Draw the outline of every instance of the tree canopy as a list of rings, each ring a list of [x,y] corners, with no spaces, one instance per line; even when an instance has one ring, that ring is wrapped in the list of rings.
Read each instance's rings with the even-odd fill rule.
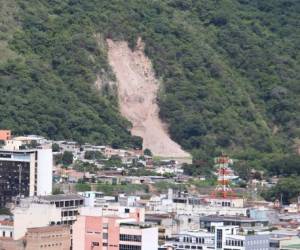
[[[54,139],[73,139],[80,142],[107,143],[117,147],[129,147],[140,148],[142,140],[130,136],[129,130],[131,124],[120,116],[115,90],[106,84],[100,94],[95,88],[94,83],[98,75],[106,83],[116,79],[108,64],[105,39],[126,40],[134,48],[137,38],[142,37],[146,45],[145,51],[152,61],[156,74],[162,82],[158,99],[161,118],[169,124],[169,130],[172,138],[195,156],[213,155],[222,148],[236,153],[250,148],[257,152],[272,153],[289,151],[295,138],[300,138],[300,91],[299,48],[300,2],[288,0],[225,0],[221,1],[193,0],[179,1],[99,0],[5,0],[4,8],[9,8],[1,17],[1,45],[7,50],[0,65],[0,127],[11,128],[16,134],[33,133],[44,135]],[[15,4],[15,8],[7,6]],[[9,17],[5,13],[12,13]]]

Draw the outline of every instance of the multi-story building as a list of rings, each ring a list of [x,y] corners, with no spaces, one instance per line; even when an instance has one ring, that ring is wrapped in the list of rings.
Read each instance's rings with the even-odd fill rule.
[[[16,207],[12,210],[14,219],[13,224],[13,239],[18,240],[25,236],[27,228],[40,227],[45,227],[45,226],[61,224],[62,219],[61,216],[61,209],[56,208],[54,204],[37,203],[30,202],[24,203],[26,202],[21,202],[21,204]]]
[[[37,197],[32,197],[20,200],[19,204],[12,209],[14,220],[14,227],[13,238],[16,240],[24,237],[27,228],[39,227],[43,227],[51,225],[61,225],[59,224],[71,225],[76,219],[80,208],[83,207],[83,198],[79,195],[72,194],[68,195],[65,195],[52,195]]]
[[[83,197],[84,197],[84,202],[85,206],[92,207],[97,207],[103,205],[104,202],[105,204],[104,196],[103,192],[87,191],[86,192],[82,192],[78,193]]]
[[[13,221],[9,220],[2,220],[4,221],[0,221],[0,237],[7,238],[12,238],[13,236]]]
[[[265,250],[269,250],[270,234],[250,234],[241,232],[237,226],[220,226],[216,227],[214,232],[203,231],[187,232],[183,232],[179,234],[173,236],[173,237],[167,246],[171,243],[175,250],[197,249],[206,250]]]
[[[19,196],[24,197],[40,195],[49,195],[52,191],[52,149],[40,149],[18,150],[10,150],[0,149],[0,206],[4,206],[6,203],[11,201],[13,197]]]
[[[203,231],[195,231],[193,232],[182,232],[179,234],[174,234],[170,241],[175,250],[198,249],[202,249],[200,250],[207,249],[214,249],[214,235],[211,233]]]
[[[215,232],[215,250],[268,250],[270,241],[270,234],[246,234],[240,232],[238,227],[228,226],[223,226],[221,227],[216,227]]]
[[[71,244],[71,238],[70,227],[65,225],[55,225],[53,226],[40,227],[32,228],[28,228],[27,231],[25,238],[26,246],[26,250],[46,249],[57,250],[70,250]]]
[[[61,211],[61,223],[63,224],[67,224],[71,225],[75,221],[78,214],[79,209],[84,206],[84,199],[81,195],[73,194],[61,194],[57,195],[50,195],[44,196],[39,198],[39,202],[49,203],[50,204],[54,204],[56,208],[60,209]]]
[[[204,216],[200,217],[200,228],[205,229],[206,229],[210,232],[214,232],[215,231],[215,227],[220,226],[238,226],[244,228],[253,228],[255,227],[262,228],[268,225],[268,221],[262,220],[258,220],[243,216],[227,216],[211,215],[207,215],[209,216]]]
[[[71,232],[69,226],[61,225],[54,225],[52,226],[41,226],[33,228],[26,228],[26,234],[22,237],[20,239],[16,240],[11,237],[0,237],[0,250],[33,250],[40,249],[63,250],[71,250]]]
[[[121,206],[117,204],[106,204],[105,206],[101,207],[82,207],[78,210],[80,215],[89,216],[108,216],[126,218],[131,218],[135,220],[137,222],[144,222],[145,220],[145,209],[142,207],[131,207]]]
[[[166,240],[170,237],[178,232],[179,228],[179,224],[177,219],[175,219],[175,215],[170,213],[151,213],[147,212],[145,216],[145,222],[150,223],[156,224],[158,226],[159,238],[159,245],[161,245],[165,244]]]
[[[136,218],[124,218],[117,216],[79,216],[73,227],[73,242],[74,250],[87,250],[91,249],[96,250],[154,250],[158,249],[158,232],[157,228],[149,224],[141,223],[136,222]]]

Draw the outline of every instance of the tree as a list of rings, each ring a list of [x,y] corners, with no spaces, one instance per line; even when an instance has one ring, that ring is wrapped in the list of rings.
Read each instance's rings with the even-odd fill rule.
[[[87,183],[77,183],[75,186],[76,191],[79,192],[91,191],[91,186]]]
[[[58,187],[57,187],[53,189],[52,192],[53,195],[62,194],[63,194],[63,190],[62,192],[61,189]]]
[[[85,159],[92,160],[98,160],[103,159],[105,158],[103,154],[99,151],[85,151],[84,156]]]
[[[146,148],[144,151],[144,155],[151,156],[152,156],[152,153],[150,149]]]
[[[63,155],[62,156],[62,161],[63,165],[69,165],[73,163],[73,153],[69,151],[64,151]]]
[[[111,156],[111,158],[104,162],[105,168],[108,169],[119,167],[121,167],[123,165],[122,161],[120,157],[116,155],[112,155],[114,156]]]
[[[60,150],[60,148],[58,144],[57,143],[53,143],[52,146],[52,151],[55,152],[59,152]]]
[[[143,139],[141,137],[137,136],[133,136],[132,139],[132,144],[134,149],[142,149],[143,141]]]
[[[281,197],[284,204],[288,204],[292,202],[292,200],[296,200],[300,193],[300,186],[299,177],[286,177],[288,178],[284,178],[280,179],[278,183],[273,187],[268,190],[263,192],[262,195],[266,200],[273,201],[277,199],[281,200]]]

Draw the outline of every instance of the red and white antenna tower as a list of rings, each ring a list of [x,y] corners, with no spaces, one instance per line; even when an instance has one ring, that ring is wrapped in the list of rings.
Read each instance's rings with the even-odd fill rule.
[[[211,197],[214,198],[229,199],[233,199],[237,197],[234,191],[231,189],[230,184],[231,180],[234,176],[233,171],[229,166],[230,163],[231,165],[233,161],[226,155],[222,153],[223,154],[219,157],[215,158],[215,164],[218,168],[218,175],[217,173],[218,179],[218,183],[214,191],[212,192]]]

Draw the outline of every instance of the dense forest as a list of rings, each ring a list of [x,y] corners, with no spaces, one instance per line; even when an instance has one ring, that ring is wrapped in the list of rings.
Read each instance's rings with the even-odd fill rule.
[[[10,127],[16,134],[35,133],[57,139],[66,138],[97,143],[109,143],[118,146],[140,146],[140,138],[132,137],[128,131],[130,123],[120,116],[116,94],[108,85],[100,93],[93,86],[97,75],[113,81],[115,77],[107,62],[106,38],[128,41],[133,50],[138,37],[142,37],[146,45],[146,53],[152,60],[157,77],[162,81],[159,95],[160,117],[168,123],[171,137],[197,158],[208,158],[223,149],[241,158],[266,157],[272,158],[274,154],[284,155],[291,152],[300,139],[300,83],[299,50],[300,2],[296,0],[152,0],[148,1],[136,0],[1,0],[0,47],[0,127]]]

